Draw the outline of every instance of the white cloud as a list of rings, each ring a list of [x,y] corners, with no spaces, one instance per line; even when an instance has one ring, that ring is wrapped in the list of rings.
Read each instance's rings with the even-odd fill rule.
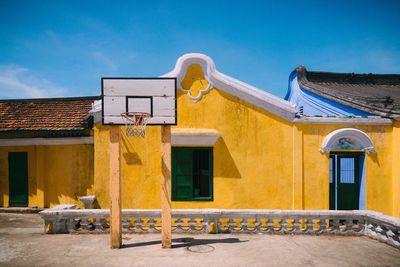
[[[37,98],[52,97],[65,96],[68,92],[68,90],[55,85],[51,82],[45,79],[40,79],[33,76],[27,68],[18,67],[14,65],[0,65],[0,98]]]
[[[367,58],[370,65],[375,67],[376,71],[380,72],[381,73],[398,73],[400,66],[399,54],[389,50],[376,49],[371,51],[367,54]]]
[[[52,38],[50,39],[55,40],[56,39],[56,35],[55,35],[54,31],[50,30],[46,30],[45,32],[49,38]]]
[[[113,71],[115,72],[116,71],[119,69],[119,66],[116,64],[108,57],[103,53],[101,52],[93,52],[93,57],[97,59],[99,61],[107,66]]]
[[[126,57],[130,59],[133,59],[137,57],[137,53],[133,52],[126,52]]]

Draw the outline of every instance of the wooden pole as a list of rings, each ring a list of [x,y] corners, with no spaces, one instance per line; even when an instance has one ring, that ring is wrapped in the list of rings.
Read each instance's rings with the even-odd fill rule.
[[[121,190],[121,181],[120,168],[121,164],[120,157],[120,142],[121,134],[119,126],[110,126],[110,147],[109,151],[110,161],[110,201],[111,199],[110,208],[110,242],[111,248],[120,248],[122,245],[122,231]]]
[[[171,248],[171,192],[171,126],[167,125],[161,127],[161,135],[162,133],[161,142],[162,165],[161,188],[161,195],[162,217],[162,248]]]

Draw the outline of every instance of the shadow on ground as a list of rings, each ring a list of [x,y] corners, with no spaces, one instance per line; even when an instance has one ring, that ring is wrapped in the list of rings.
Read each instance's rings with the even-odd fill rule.
[[[191,247],[201,245],[207,245],[219,243],[239,243],[248,242],[248,240],[243,241],[237,238],[233,238],[213,239],[198,239],[190,237],[188,238],[184,238],[172,239],[172,243],[179,243],[181,244],[172,244],[172,248],[175,249],[173,248]],[[144,242],[140,243],[124,244],[123,247],[124,248],[140,247],[154,245],[161,244],[161,240],[158,240],[154,241]]]

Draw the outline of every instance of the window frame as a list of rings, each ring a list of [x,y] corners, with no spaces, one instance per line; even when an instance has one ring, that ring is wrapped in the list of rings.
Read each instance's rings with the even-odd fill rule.
[[[172,146],[171,149],[171,200],[179,202],[180,201],[185,201],[183,202],[192,201],[199,202],[214,201],[214,168],[213,164],[214,164],[213,154],[214,150],[213,147],[205,146]],[[178,198],[178,200],[174,194],[174,183],[176,183],[176,175],[174,175],[174,169],[173,154],[175,149],[190,149],[191,151],[198,150],[207,150],[209,153],[209,192],[210,196],[208,197],[195,197],[189,198],[183,199],[185,198]],[[192,193],[194,190],[194,176],[192,173]],[[192,155],[192,164],[194,159]]]

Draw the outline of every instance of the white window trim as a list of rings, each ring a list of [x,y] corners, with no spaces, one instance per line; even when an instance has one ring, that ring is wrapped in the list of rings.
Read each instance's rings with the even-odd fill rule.
[[[214,129],[210,129],[188,128],[172,128],[171,133],[171,145],[182,145],[205,146],[213,146],[216,142],[221,135],[222,137],[222,133],[220,133]]]

